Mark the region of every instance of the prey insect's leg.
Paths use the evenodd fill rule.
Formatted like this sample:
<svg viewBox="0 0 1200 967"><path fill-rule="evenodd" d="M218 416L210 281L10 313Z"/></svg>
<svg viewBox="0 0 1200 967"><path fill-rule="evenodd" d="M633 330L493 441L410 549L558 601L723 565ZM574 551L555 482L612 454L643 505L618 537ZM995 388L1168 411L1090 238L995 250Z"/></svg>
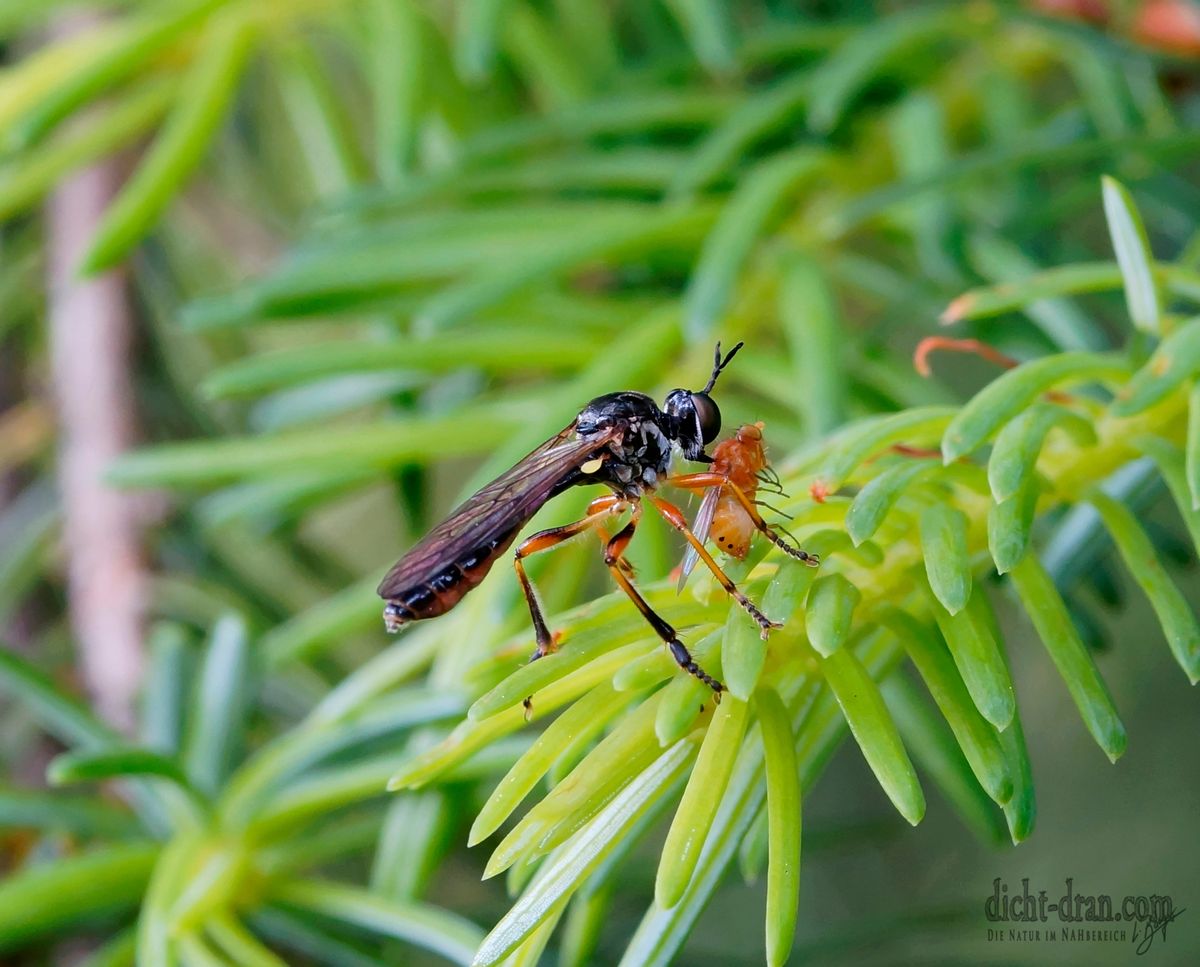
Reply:
<svg viewBox="0 0 1200 967"><path fill-rule="evenodd" d="M641 508L639 502L633 504L633 516L623 529L608 542L605 551L605 563L617 583L628 596L667 646L677 664L686 671L709 686L714 693L715 700L719 702L725 686L702 669L679 639L676 630L654 611L633 585L620 566L621 559L635 531L641 515Z"/></svg>
<svg viewBox="0 0 1200 967"><path fill-rule="evenodd" d="M541 531L531 536L518 547L514 556L514 566L528 605L534 627L537 645L531 661L543 656L554 649L554 639L547 626L541 606L523 563L524 558L540 551L548 550L589 529L597 527L603 519L623 510L623 500L614 493L594 499L589 505L585 517L570 524Z"/></svg>
<svg viewBox="0 0 1200 967"><path fill-rule="evenodd" d="M762 638L766 638L770 630L783 626L766 617L738 588L706 550L703 543L690 529L682 512L670 502L651 495L650 499L656 509L667 522L682 534L723 587L754 620L759 625Z"/></svg>
<svg viewBox="0 0 1200 967"><path fill-rule="evenodd" d="M725 475L713 472L700 472L667 478L667 482L675 486L691 490L705 489L712 487L722 487L732 494L747 513L757 530L775 545L794 558L814 567L820 565L819 557L789 544L773 529L768 525L759 513L754 503L740 487Z"/></svg>

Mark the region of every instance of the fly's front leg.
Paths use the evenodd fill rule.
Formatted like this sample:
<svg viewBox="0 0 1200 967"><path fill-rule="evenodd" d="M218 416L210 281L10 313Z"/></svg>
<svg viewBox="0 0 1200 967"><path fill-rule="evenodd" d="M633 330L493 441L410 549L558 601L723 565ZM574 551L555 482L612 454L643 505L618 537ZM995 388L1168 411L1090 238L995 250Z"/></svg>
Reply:
<svg viewBox="0 0 1200 967"><path fill-rule="evenodd" d="M667 501L651 495L650 499L658 511L668 523L682 534L723 587L756 622L760 628L761 637L765 639L770 630L783 626L767 618L745 595L725 573L707 551L702 541L691 531L681 510Z"/></svg>
<svg viewBox="0 0 1200 967"><path fill-rule="evenodd" d="M641 507L639 502L633 504L633 516L623 529L608 542L605 551L605 563L617 584L630 598L654 630L667 646L677 664L686 671L706 684L713 690L715 701L719 702L724 689L723 684L705 672L693 658L673 627L654 611L633 585L620 566L621 559L634 534L641 515Z"/></svg>
<svg viewBox="0 0 1200 967"><path fill-rule="evenodd" d="M701 472L667 478L667 482L675 486L691 490L707 489L713 487L724 488L732 494L748 515L758 531L774 544L790 556L812 567L818 566L820 562L819 557L787 542L765 522L754 503L740 487L725 475L713 472Z"/></svg>

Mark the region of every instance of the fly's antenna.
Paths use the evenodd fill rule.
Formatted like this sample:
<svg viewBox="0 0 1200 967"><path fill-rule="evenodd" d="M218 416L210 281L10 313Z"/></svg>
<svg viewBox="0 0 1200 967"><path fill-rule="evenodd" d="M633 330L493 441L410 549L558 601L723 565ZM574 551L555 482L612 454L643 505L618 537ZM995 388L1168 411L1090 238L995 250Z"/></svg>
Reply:
<svg viewBox="0 0 1200 967"><path fill-rule="evenodd" d="M714 363L714 367L710 378L705 386L700 392L706 394L712 390L718 377L734 356L744 345L744 341L739 341L728 353L722 360L721 353L721 345L719 341L716 345Z"/></svg>

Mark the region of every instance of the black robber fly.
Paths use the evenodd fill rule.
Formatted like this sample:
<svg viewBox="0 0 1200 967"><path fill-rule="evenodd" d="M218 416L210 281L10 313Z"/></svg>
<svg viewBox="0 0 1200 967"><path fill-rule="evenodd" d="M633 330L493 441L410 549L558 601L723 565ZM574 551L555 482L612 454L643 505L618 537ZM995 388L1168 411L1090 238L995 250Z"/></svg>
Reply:
<svg viewBox="0 0 1200 967"><path fill-rule="evenodd" d="M740 342L722 359L718 342L712 372L703 390L675 389L668 394L661 409L650 396L628 390L593 398L571 423L453 511L389 570L377 590L386 603L383 620L390 633L410 622L435 617L450 610L481 581L524 526L547 501L575 485L602 484L611 492L592 500L583 519L538 532L519 544L513 563L530 609L537 645L532 661L556 648L522 559L592 529L606 536L604 560L617 583L633 601L682 668L710 686L718 699L724 687L696 663L674 629L650 607L629 579L633 569L622 558L641 518L643 497L685 538L726 589L759 625L764 639L777 624L772 622L739 591L692 532L680 510L654 493L663 482L691 490L721 488L740 502L758 530L791 556L815 566L818 558L782 540L762 519L754 503L727 474L708 472L669 476L672 451L677 448L687 460L704 464L713 462L704 449L720 432L720 411L710 394L719 375L742 346ZM631 519L614 536L608 537L604 522L628 511Z"/></svg>

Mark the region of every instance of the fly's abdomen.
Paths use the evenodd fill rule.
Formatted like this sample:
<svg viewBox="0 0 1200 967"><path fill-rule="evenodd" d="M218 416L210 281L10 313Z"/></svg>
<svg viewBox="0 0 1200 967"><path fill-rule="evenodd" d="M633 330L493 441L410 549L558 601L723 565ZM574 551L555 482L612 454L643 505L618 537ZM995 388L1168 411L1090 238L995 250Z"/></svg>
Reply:
<svg viewBox="0 0 1200 967"><path fill-rule="evenodd" d="M389 632L395 632L405 623L437 617L449 611L472 589L482 582L495 562L510 546L518 531L514 529L488 543L470 550L429 579L415 584L388 597L384 613L385 624Z"/></svg>

